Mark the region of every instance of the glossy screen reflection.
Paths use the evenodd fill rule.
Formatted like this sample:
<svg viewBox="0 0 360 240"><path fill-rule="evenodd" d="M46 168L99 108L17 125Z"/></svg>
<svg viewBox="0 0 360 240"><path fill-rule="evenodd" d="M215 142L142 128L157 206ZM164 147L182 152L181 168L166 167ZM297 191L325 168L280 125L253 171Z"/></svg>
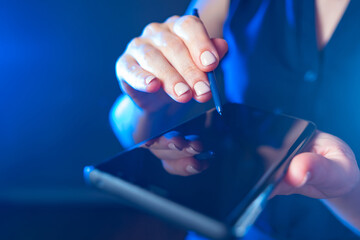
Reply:
<svg viewBox="0 0 360 240"><path fill-rule="evenodd" d="M173 201L202 213L218 220L233 223L241 212L241 206L247 206L244 202L251 200L250 195L263 190L266 185L277 181L282 175L287 164L286 161L304 139L304 131L308 138L314 130L314 126L306 121L261 111L238 104L229 104L224 106L223 116L219 116L216 111L212 110L147 142L154 146L175 137L187 141L196 141L197 150L201 150L199 154L190 155L207 168L199 174L188 176L181 176L173 175L164 170L160 160L161 156L161 151L154 154L141 146L123 153L112 160L95 167L101 170L110 173L142 187ZM236 207L238 212L234 214Z"/></svg>

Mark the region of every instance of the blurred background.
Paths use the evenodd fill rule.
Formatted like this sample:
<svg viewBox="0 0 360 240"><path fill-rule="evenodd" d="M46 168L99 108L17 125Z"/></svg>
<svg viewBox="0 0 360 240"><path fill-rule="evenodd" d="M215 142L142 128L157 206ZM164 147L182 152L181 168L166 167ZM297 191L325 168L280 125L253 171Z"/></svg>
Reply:
<svg viewBox="0 0 360 240"><path fill-rule="evenodd" d="M120 0L97 1L91 0L35 1L0 0L0 194L0 239L170 239L183 238L184 233L148 216L120 206L110 197L85 186L82 176L83 166L97 163L117 153L121 148L110 127L108 119L109 110L120 92L114 72L115 62L131 38L139 35L146 24L152 21L161 22L171 15L184 13L189 1L141 0L126 1Z"/></svg>

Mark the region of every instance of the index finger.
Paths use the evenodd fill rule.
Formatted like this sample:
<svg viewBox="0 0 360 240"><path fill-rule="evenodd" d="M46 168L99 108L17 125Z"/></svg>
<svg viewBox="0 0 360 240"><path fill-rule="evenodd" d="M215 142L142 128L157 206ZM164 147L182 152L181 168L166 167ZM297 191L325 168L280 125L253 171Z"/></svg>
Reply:
<svg viewBox="0 0 360 240"><path fill-rule="evenodd" d="M202 71L207 72L214 70L217 66L220 58L216 48L210 38L208 34L204 25L200 19L194 16L188 15L178 18L174 19L174 18L169 19L170 27L173 32L183 40L189 51L194 62Z"/></svg>

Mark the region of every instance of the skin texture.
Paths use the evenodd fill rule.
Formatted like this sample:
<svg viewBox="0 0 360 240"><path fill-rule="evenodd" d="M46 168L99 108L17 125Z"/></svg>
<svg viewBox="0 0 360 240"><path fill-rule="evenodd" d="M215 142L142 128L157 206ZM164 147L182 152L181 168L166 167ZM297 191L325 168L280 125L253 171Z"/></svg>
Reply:
<svg viewBox="0 0 360 240"><path fill-rule="evenodd" d="M144 30L141 36L132 40L128 45L124 53L117 62L116 69L122 88L135 102L139 106L146 111L155 111L174 100L181 103L185 103L191 100L192 98L199 102L205 102L211 99L211 92L206 93L201 95L197 95L194 86L197 82L201 81L209 85L206 73L215 69L221 59L227 51L227 44L225 40L217 38L211 40L203 24L197 17L187 15L182 17L176 16L171 17L161 24L157 23L151 23ZM206 51L210 52L215 58L215 62L205 67L201 61L201 55ZM181 82L190 89L181 95L177 94L175 86ZM147 84L146 79L153 79Z"/></svg>
<svg viewBox="0 0 360 240"><path fill-rule="evenodd" d="M201 95L197 94L194 87L196 83L201 82L209 86L208 80L205 73L215 69L228 49L226 41L220 38L222 34L222 25L226 18L229 1L219 0L200 0L192 3L191 7L197 7L202 20L190 15L169 17L164 23L151 23L144 30L142 35L131 40L125 51L119 58L116 64L116 72L121 88L126 95L119 101L127 102L126 106L119 103L114 106L122 106L114 110L113 126L120 129L143 129L139 124L151 126L153 115L161 116L162 112L171 110L174 102L185 103L193 99L201 103L209 101L212 97L210 91ZM359 230L360 226L360 209L358 205L360 198L359 169L352 151L347 144L335 136L319 131L307 151L298 155L292 160L285 178L275 191L274 195L300 194L314 198L328 199L324 203L338 216ZM170 173L186 176L203 171L207 166L201 166L193 157L194 153L201 150L201 144L194 138L175 136L157 140L144 146L148 148L162 160L164 168ZM316 0L316 25L319 50L324 48L331 38L349 2L348 0ZM207 51L213 56L214 62L205 66L201 61L201 55ZM127 138L132 138L134 133L127 135L123 130L122 134ZM183 90L180 95L176 90L181 85ZM124 120L123 116L127 116L130 112L132 115ZM195 152L187 151L192 146Z"/></svg>
<svg viewBox="0 0 360 240"><path fill-rule="evenodd" d="M306 152L301 153L294 157L289 167L285 180L281 183L276 191L277 194L287 195L292 194L300 194L315 198L331 198L341 196L351 191L359 181L359 169L354 154L348 145L340 139L332 135L318 131Z"/></svg>
<svg viewBox="0 0 360 240"><path fill-rule="evenodd" d="M330 40L346 9L350 2L350 0L315 0L316 10L316 18L317 40L318 48L323 49L327 44Z"/></svg>

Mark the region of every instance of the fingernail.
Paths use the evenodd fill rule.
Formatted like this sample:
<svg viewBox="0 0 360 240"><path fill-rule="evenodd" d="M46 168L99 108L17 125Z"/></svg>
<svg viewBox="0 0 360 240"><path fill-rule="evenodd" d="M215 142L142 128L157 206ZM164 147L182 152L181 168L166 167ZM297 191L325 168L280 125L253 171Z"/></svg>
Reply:
<svg viewBox="0 0 360 240"><path fill-rule="evenodd" d="M303 180L299 186L297 187L301 187L305 185L309 180L311 176L311 173L309 172L307 172Z"/></svg>
<svg viewBox="0 0 360 240"><path fill-rule="evenodd" d="M191 174L197 174L201 172L197 170L191 165L188 165L187 167L186 165L186 171Z"/></svg>
<svg viewBox="0 0 360 240"><path fill-rule="evenodd" d="M209 92L210 91L210 87L204 82L202 81L198 81L200 82L197 82L194 86L195 91L197 96L201 96L202 95Z"/></svg>
<svg viewBox="0 0 360 240"><path fill-rule="evenodd" d="M145 82L148 86L155 78L155 76L149 76L145 78Z"/></svg>
<svg viewBox="0 0 360 240"><path fill-rule="evenodd" d="M168 145L169 149L176 150L180 151L182 149L178 147L173 143L169 143Z"/></svg>
<svg viewBox="0 0 360 240"><path fill-rule="evenodd" d="M216 58L210 51L206 51L201 54L200 58L202 65L207 66L212 64L216 62Z"/></svg>
<svg viewBox="0 0 360 240"><path fill-rule="evenodd" d="M195 154L194 155L201 153L197 151L192 147L190 145L187 149L186 147L186 151L191 154Z"/></svg>
<svg viewBox="0 0 360 240"><path fill-rule="evenodd" d="M180 82L176 84L174 88L175 92L178 96L180 96L189 91L190 89L188 85L184 83Z"/></svg>

